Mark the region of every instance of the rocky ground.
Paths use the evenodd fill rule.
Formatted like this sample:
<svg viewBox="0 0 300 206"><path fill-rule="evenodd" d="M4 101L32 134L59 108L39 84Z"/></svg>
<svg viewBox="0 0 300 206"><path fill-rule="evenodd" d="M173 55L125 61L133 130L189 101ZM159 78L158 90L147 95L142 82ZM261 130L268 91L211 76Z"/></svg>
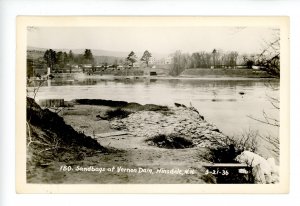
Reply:
<svg viewBox="0 0 300 206"><path fill-rule="evenodd" d="M133 135L138 138L142 138L145 140L153 138L160 135L170 136L175 136L182 137L187 140L191 141L195 147L203 147L210 148L214 147L225 146L224 141L227 137L219 131L216 126L209 123L204 120L204 119L193 107L189 108L181 106L172 108L165 114L160 112L150 111L141 111L131 114L127 118L121 119L115 119L110 122L112 128L118 130L126 130L129 134Z"/></svg>

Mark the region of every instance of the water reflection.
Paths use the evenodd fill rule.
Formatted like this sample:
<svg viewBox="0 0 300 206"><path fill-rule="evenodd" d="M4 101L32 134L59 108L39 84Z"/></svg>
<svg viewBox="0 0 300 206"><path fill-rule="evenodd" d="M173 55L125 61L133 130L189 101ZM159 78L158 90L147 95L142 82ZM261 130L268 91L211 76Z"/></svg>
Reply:
<svg viewBox="0 0 300 206"><path fill-rule="evenodd" d="M143 83L146 84L150 83L167 84L172 87L186 87L225 87L236 88L237 85L248 87L257 86L265 86L262 82L270 81L276 86L278 85L278 81L270 79L223 79L220 78L216 79L170 79L148 78L141 77L137 78L125 78L121 78L99 79L90 78L78 79L64 79L60 78L50 80L46 80L47 84L42 84L42 86L54 86L77 85L94 85L106 83L111 82L120 82L126 84L139 84ZM35 80L37 81L32 81L28 83L28 87L35 87L39 85L41 80Z"/></svg>

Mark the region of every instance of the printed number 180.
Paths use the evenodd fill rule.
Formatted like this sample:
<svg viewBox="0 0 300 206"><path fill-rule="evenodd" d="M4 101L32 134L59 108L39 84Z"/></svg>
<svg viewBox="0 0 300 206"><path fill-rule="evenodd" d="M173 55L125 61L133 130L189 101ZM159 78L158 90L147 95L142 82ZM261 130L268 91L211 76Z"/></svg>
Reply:
<svg viewBox="0 0 300 206"><path fill-rule="evenodd" d="M72 170L72 167L70 166L63 165L60 167L60 171L62 171L66 172L67 171L68 172Z"/></svg>

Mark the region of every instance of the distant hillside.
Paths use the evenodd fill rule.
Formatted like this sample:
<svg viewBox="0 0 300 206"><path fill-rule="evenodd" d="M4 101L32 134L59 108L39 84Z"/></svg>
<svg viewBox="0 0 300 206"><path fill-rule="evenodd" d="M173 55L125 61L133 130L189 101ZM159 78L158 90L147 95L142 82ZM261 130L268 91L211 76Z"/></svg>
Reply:
<svg viewBox="0 0 300 206"><path fill-rule="evenodd" d="M45 52L46 51L36 50L27 50L27 58L30 59L37 59L41 57L43 57L43 56Z"/></svg>
<svg viewBox="0 0 300 206"><path fill-rule="evenodd" d="M91 49L94 56L111 57L113 57L126 58L130 52L131 51L125 52L117 51L101 50L95 49ZM27 51L35 51L40 52L44 52L48 49L44 48L32 47L28 46L27 49ZM152 56L157 59L167 58L168 54L154 53L153 54L152 52ZM71 49L74 54L83 54L85 49ZM53 50L58 51L67 52L67 53L71 50L69 49L58 49L52 48ZM143 52L141 52L137 51L136 54L138 58L141 58Z"/></svg>
<svg viewBox="0 0 300 206"><path fill-rule="evenodd" d="M92 51L94 56L95 62L97 64L105 63L110 64L114 64L116 61L119 62L122 60L124 60L125 57L112 56L98 55ZM41 58L43 57L46 50L47 49L43 49L30 47L27 51L27 58L30 59L36 59ZM81 54L85 51L83 49L82 52L78 50L72 50L75 55ZM54 50L57 51L61 51L69 53L68 52L70 51L64 50ZM99 52L98 54L100 54Z"/></svg>
<svg viewBox="0 0 300 206"><path fill-rule="evenodd" d="M102 64L107 63L109 65L115 64L116 62L116 64L120 64L120 62L124 60L124 58L112 56L94 56L95 64Z"/></svg>

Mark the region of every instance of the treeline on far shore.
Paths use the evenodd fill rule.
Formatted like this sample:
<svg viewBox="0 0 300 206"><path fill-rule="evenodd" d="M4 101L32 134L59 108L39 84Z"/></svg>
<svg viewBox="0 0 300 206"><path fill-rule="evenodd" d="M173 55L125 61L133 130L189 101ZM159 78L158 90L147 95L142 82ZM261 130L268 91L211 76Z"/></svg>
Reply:
<svg viewBox="0 0 300 206"><path fill-rule="evenodd" d="M263 70L270 74L274 76L279 76L280 72L280 55L276 53L266 54L262 53L258 54L244 54L240 55L238 52L234 51L225 52L221 50L214 49L212 52L207 52L203 51L190 54L188 53L183 53L180 51L176 51L173 55L172 64L170 74L175 76L179 75L184 71L188 69L195 69L199 68L204 69L204 68L215 69L251 69L256 69Z"/></svg>
<svg viewBox="0 0 300 206"><path fill-rule="evenodd" d="M184 53L179 50L170 55L164 61L153 58L151 54L147 49L139 60L134 51L131 51L126 58L116 57L98 57L93 55L92 50L86 48L82 54L74 54L71 49L69 52L61 51L56 51L48 48L45 52L39 51L39 58L27 55L27 77L39 76L47 74L47 68L50 68L51 73L65 73L80 72L92 74L101 73L105 74L105 71L117 70L111 73L128 74L129 69L138 69L142 70L146 68L151 68L152 71L163 69L163 73L167 75L177 76L181 74L186 70L191 69L256 69L265 71L271 75L279 77L280 73L280 53L276 50L271 52L267 49L263 50L263 52L258 54L240 54L235 51L226 51L214 49L211 52L203 51L191 53Z"/></svg>

